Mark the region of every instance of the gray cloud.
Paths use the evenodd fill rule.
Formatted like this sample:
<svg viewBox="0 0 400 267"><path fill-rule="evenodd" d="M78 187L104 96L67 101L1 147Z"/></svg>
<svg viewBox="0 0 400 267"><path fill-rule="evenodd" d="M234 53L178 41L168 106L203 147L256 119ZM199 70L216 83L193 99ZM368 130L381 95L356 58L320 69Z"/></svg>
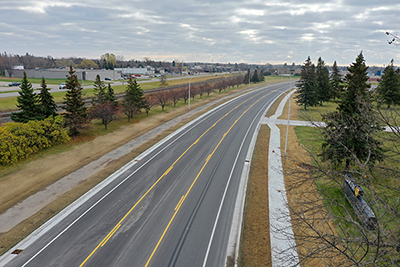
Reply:
<svg viewBox="0 0 400 267"><path fill-rule="evenodd" d="M90 58L99 58L101 54L108 52L123 56L127 59L142 59L145 55L155 60L213 61L228 62L274 63L295 62L300 65L309 55L314 61L320 56L330 65L336 60L340 65L347 65L354 60L362 49L368 64L387 64L392 58L400 60L400 47L389 46L386 41L385 30L400 32L400 25L397 17L400 11L400 5L397 0L369 1L364 0L322 1L309 0L275 1L261 0L239 1L177 1L127 1L113 0L109 1L87 0L77 1L55 0L33 0L11 1L0 0L0 30L1 50L9 53L22 54L27 52L37 55L60 57L78 56Z"/></svg>

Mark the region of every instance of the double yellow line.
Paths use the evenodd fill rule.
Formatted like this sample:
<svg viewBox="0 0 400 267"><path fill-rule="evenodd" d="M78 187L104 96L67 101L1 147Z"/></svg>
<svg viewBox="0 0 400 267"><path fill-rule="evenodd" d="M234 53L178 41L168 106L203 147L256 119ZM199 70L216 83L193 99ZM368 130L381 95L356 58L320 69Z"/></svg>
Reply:
<svg viewBox="0 0 400 267"><path fill-rule="evenodd" d="M244 101L231 110L227 113L211 126L193 143L179 156L176 160L150 188L146 192L136 203L123 217L117 224L108 234L96 247L81 264L80 267L82 267L100 247L103 247L119 228L121 224L127 217L145 197L158 183L161 179L167 175L173 168L176 163L196 144L197 144L200 139L223 119L236 109L245 103L265 92L261 92ZM165 234L173 220L176 214L179 210L185 199L188 194L197 180L199 176L218 147L227 134L244 114L259 101L270 94L269 92L268 94L264 96L258 100L252 105L241 115L224 135L214 150L207 158L205 163L192 184L186 194L182 197L180 201L175 208L175 212L173 216L158 243L157 244L146 265L147 267L154 254L162 240Z"/></svg>

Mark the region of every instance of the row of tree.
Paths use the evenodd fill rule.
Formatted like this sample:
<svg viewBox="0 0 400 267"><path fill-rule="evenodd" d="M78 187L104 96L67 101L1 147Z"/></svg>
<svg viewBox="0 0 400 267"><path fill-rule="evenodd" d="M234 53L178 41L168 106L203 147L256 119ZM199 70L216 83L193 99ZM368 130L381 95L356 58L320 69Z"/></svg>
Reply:
<svg viewBox="0 0 400 267"><path fill-rule="evenodd" d="M297 84L298 92L296 98L299 105L303 106L306 111L307 107L319 105L323 105L323 102L334 100L338 97L342 89L342 80L339 69L335 61L332 67L332 73L330 76L329 71L321 57L318 60L317 66L314 65L309 57L308 57L301 69L301 77Z"/></svg>
<svg viewBox="0 0 400 267"><path fill-rule="evenodd" d="M87 107L83 98L83 89L72 66L71 67L65 83L67 91L63 103L63 109L65 110L62 114L65 120L65 124L69 130L69 134L73 137L92 119L100 119L107 130L108 124L116 118L118 114L124 113L130 121L136 114L140 114L143 110L147 115L153 106L160 105L163 111L166 105L175 105L182 100L185 104L189 97L189 93L188 86L177 89L164 89L154 93L144 95L143 91L135 79L129 79L122 101L117 101L114 91L111 84L105 85L98 74L94 83L94 96L91 101L91 106ZM24 72L24 77L21 83L21 90L17 99L17 105L19 112L12 113L11 118L16 122L27 122L33 120L42 120L51 116L56 116L58 107L48 89L44 77L42 80L41 90L39 94L35 93L31 85ZM197 96L203 97L204 93L208 95L215 91L221 92L223 90L242 84L243 76L234 76L236 77L224 78L218 81L204 82L200 84L192 85L190 89L190 95L193 99Z"/></svg>
<svg viewBox="0 0 400 267"><path fill-rule="evenodd" d="M252 75L250 70L249 68L243 79L243 83L245 84L249 84L251 82L256 83L265 81L265 75L263 70L261 69L258 73L258 71L256 68L253 72L253 74Z"/></svg>

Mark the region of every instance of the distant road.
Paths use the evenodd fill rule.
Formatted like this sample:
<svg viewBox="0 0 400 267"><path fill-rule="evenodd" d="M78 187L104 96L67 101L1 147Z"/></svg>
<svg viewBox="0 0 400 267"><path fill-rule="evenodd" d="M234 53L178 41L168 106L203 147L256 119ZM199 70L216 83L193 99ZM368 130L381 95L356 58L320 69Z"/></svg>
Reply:
<svg viewBox="0 0 400 267"><path fill-rule="evenodd" d="M0 82L0 92L3 92L20 90L20 87L18 86L9 87L8 84L11 82ZM193 76L186 76L180 77L168 78L168 80L172 80L187 79L193 77L211 77L216 75L195 75ZM65 92L67 90L63 89L59 89L59 85L47 85L48 88L50 88L52 93L61 91ZM13 92L9 93L0 93L0 98L11 97L19 96L18 92ZM153 78L149 80L144 80L138 79L137 82L140 83L145 83L156 82L160 80L160 78ZM127 84L127 80L123 80L125 81L115 81L111 84L114 86L121 85L125 85ZM39 89L41 85L39 84L32 84L34 89ZM93 84L88 86L83 86L83 89L88 89L93 88ZM222 74L217 74L220 75L225 75L229 73L220 73ZM104 81L105 85L106 84L110 81Z"/></svg>
<svg viewBox="0 0 400 267"><path fill-rule="evenodd" d="M16 256L7 266L167 266L225 266L227 244L231 228L233 212L247 150L257 123L268 105L283 91L288 90L288 85L279 84L265 87L249 93L220 106L192 123L143 156L134 161L109 184L60 222Z"/></svg>

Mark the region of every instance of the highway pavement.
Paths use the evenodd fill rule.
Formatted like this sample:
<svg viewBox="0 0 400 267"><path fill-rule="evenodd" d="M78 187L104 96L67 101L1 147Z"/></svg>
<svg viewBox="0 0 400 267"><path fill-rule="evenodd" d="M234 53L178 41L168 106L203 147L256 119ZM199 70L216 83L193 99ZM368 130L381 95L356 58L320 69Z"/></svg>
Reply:
<svg viewBox="0 0 400 267"><path fill-rule="evenodd" d="M283 92L289 89L287 84L271 85L248 93L214 109L190 124L182 128L130 163L100 190L35 240L21 250L6 266L225 266L227 248L238 188L246 155L251 139L264 110Z"/></svg>

